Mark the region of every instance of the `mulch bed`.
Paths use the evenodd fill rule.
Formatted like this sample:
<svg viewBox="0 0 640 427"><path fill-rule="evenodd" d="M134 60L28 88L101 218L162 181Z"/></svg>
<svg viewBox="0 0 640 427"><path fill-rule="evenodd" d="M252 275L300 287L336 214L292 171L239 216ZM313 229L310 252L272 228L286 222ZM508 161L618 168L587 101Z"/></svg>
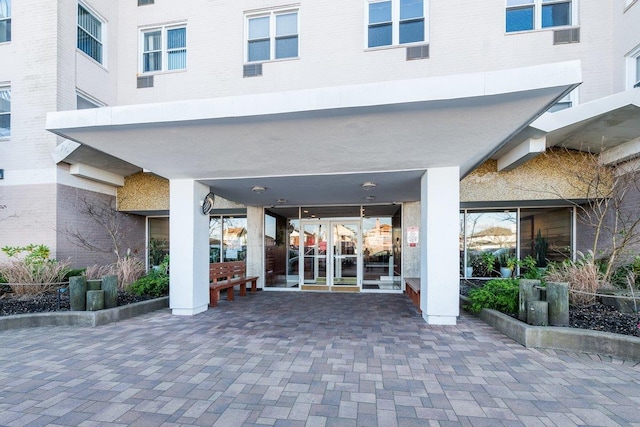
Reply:
<svg viewBox="0 0 640 427"><path fill-rule="evenodd" d="M638 315L622 313L612 307L598 302L592 305L577 307L571 306L569 312L570 326L574 328L606 332L640 337L640 320ZM485 280L462 280L460 286L460 293L465 296L471 287L483 286Z"/></svg>
<svg viewBox="0 0 640 427"><path fill-rule="evenodd" d="M0 316L4 316L21 314L63 311L70 311L69 296L67 292L62 294L59 302L56 293L50 293L34 296L24 296L20 297L16 296L11 293L0 293ZM118 306L120 306L152 299L150 296L139 296L120 291L118 293Z"/></svg>

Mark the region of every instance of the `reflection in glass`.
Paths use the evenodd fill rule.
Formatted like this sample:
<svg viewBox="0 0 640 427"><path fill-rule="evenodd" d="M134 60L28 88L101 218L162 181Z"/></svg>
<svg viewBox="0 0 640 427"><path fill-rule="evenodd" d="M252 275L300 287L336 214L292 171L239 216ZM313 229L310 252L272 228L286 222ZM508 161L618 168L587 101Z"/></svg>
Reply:
<svg viewBox="0 0 640 427"><path fill-rule="evenodd" d="M234 217L210 216L209 233L210 262L219 262L242 261L246 260L247 240L246 217Z"/></svg>

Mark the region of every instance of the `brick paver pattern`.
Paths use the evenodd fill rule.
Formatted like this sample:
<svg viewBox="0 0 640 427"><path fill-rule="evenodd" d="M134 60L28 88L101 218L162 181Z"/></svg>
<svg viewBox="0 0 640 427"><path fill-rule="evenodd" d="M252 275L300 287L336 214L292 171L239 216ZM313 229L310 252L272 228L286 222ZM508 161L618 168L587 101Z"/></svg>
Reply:
<svg viewBox="0 0 640 427"><path fill-rule="evenodd" d="M433 326L426 324L406 296L395 294L349 294L262 292L228 302L223 300L218 307L195 316L171 316L169 309L97 328L47 327L0 332L0 426L11 426L237 426L511 426L640 425L640 367L635 363L588 355L526 349L470 315L462 314L457 326Z"/></svg>

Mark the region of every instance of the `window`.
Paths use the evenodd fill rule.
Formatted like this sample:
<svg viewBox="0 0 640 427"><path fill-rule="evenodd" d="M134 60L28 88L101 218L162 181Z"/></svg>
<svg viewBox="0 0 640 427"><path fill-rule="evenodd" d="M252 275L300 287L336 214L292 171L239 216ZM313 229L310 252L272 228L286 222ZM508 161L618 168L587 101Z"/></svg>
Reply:
<svg viewBox="0 0 640 427"><path fill-rule="evenodd" d="M76 108L79 110L84 109L99 108L105 105L96 100L88 95L78 92L77 91L76 98L77 103Z"/></svg>
<svg viewBox="0 0 640 427"><path fill-rule="evenodd" d="M465 277L494 277L499 275L499 267L503 266L505 256L523 260L529 255L538 261L538 267L545 267L549 261L559 263L572 257L573 226L576 210L572 207L547 207L545 208L518 208L510 210L500 209L462 210L460 214L460 234L459 238L460 258L460 276ZM543 253L535 244L538 233L548 241L548 248ZM492 258L494 260L493 267L489 265Z"/></svg>
<svg viewBox="0 0 640 427"><path fill-rule="evenodd" d="M626 63L627 85L627 89L636 88L640 87L640 44L626 56Z"/></svg>
<svg viewBox="0 0 640 427"><path fill-rule="evenodd" d="M265 15L251 16L247 16L247 62L267 61L274 59L294 58L298 56L299 44L298 11L273 11Z"/></svg>
<svg viewBox="0 0 640 427"><path fill-rule="evenodd" d="M576 89L566 95L550 108L549 108L547 112L554 112L570 108L573 106L578 104L578 90Z"/></svg>
<svg viewBox="0 0 640 427"><path fill-rule="evenodd" d="M6 87L0 87L0 138L6 137L10 137L11 125L10 121L11 109L11 93L10 88Z"/></svg>
<svg viewBox="0 0 640 427"><path fill-rule="evenodd" d="M419 42L425 41L425 25L424 0L388 0L386 1L372 1L368 3L368 24L367 45L369 48Z"/></svg>
<svg viewBox="0 0 640 427"><path fill-rule="evenodd" d="M506 0L506 32L526 31L543 28L574 25L577 20L575 16L576 11L572 5L572 1L562 0Z"/></svg>
<svg viewBox="0 0 640 427"><path fill-rule="evenodd" d="M7 42L11 41L11 0L0 0L0 43Z"/></svg>
<svg viewBox="0 0 640 427"><path fill-rule="evenodd" d="M99 63L103 64L103 22L81 5L78 5L78 21L77 44L78 49L85 53Z"/></svg>
<svg viewBox="0 0 640 427"><path fill-rule="evenodd" d="M147 72L179 70L186 69L186 26L180 26L178 27L164 27L145 30L142 33L142 71Z"/></svg>
<svg viewBox="0 0 640 427"><path fill-rule="evenodd" d="M243 261L246 259L247 244L247 217L235 216L210 215L209 235L210 263L220 262Z"/></svg>

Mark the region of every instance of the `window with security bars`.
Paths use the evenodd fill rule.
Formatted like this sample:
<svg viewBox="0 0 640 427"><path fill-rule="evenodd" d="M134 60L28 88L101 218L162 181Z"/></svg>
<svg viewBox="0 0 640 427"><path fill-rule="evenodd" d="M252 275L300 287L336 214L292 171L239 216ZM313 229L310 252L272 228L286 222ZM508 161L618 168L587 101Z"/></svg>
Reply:
<svg viewBox="0 0 640 427"><path fill-rule="evenodd" d="M367 17L368 15L367 43L367 47L371 48L385 46L422 42L426 41L425 12L425 4L424 0L388 0L384 1L370 1L368 4Z"/></svg>
<svg viewBox="0 0 640 427"><path fill-rule="evenodd" d="M7 42L11 41L11 0L0 0L0 43Z"/></svg>
<svg viewBox="0 0 640 427"><path fill-rule="evenodd" d="M575 8L573 4L576 0L506 0L506 32L528 31L537 29L564 26L576 25Z"/></svg>
<svg viewBox="0 0 640 427"><path fill-rule="evenodd" d="M144 30L142 33L142 72L148 72L169 71L186 69L187 45L187 34L185 25L177 27L163 27Z"/></svg>
<svg viewBox="0 0 640 427"><path fill-rule="evenodd" d="M11 132L11 91L9 87L0 87L0 138L6 138L10 136Z"/></svg>
<svg viewBox="0 0 640 427"><path fill-rule="evenodd" d="M299 36L298 19L298 12L289 10L287 11L272 11L265 14L247 16L247 43L246 62L252 62L267 61L275 59L295 58L299 56L298 47Z"/></svg>
<svg viewBox="0 0 640 427"><path fill-rule="evenodd" d="M103 64L103 23L93 14L81 5L78 5L78 13L77 48L99 63Z"/></svg>

